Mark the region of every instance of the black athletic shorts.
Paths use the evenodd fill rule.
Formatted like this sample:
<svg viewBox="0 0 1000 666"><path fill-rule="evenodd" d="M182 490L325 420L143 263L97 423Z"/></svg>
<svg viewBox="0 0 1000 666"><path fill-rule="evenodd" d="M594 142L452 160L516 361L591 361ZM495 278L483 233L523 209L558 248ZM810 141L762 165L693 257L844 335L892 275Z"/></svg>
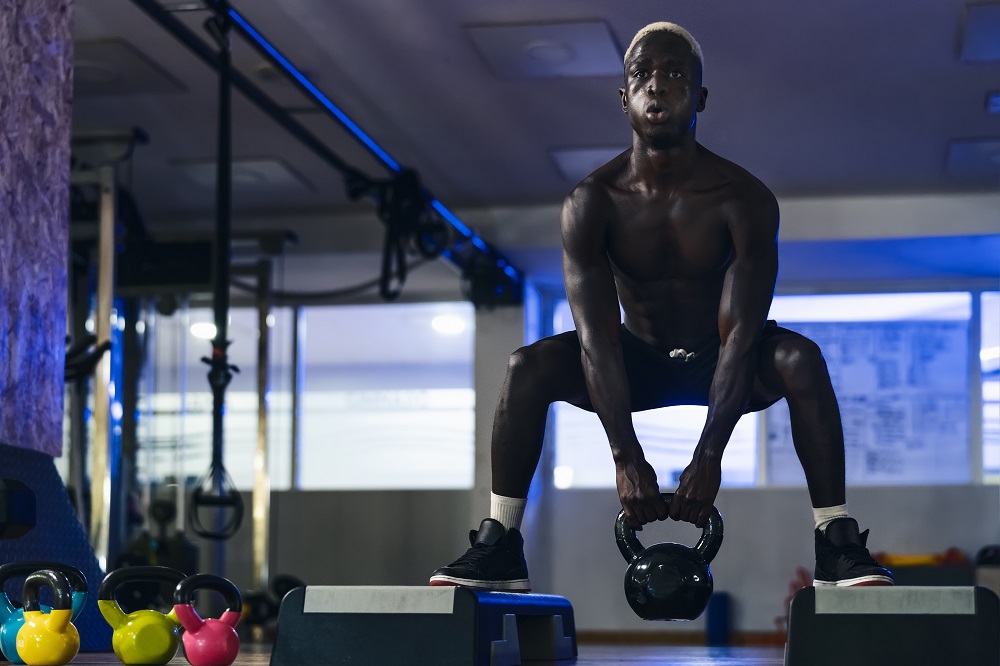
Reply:
<svg viewBox="0 0 1000 666"><path fill-rule="evenodd" d="M632 334L622 325L621 340L625 370L629 383L633 412L675 405L708 405L709 390L715 373L721 341L718 336L708 339L696 349L686 350L695 354L690 358L674 357L649 345ZM572 346L579 355L581 348L577 332L573 330L547 338ZM791 330L778 326L774 320L768 320L762 332L761 341L780 334L795 334ZM750 403L745 412L760 411L775 403L776 399L763 403ZM572 402L577 406L588 411L595 411L588 400L582 403Z"/></svg>

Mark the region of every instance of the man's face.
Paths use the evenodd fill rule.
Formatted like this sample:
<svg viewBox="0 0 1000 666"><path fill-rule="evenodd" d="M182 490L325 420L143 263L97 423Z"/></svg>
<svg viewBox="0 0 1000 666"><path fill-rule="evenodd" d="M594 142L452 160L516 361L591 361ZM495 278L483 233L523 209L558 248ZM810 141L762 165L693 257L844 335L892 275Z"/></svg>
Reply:
<svg viewBox="0 0 1000 666"><path fill-rule="evenodd" d="M680 36L662 30L648 34L635 45L625 65L625 87L620 90L622 106L634 131L654 146L674 144L693 128L697 112L704 109L708 91L701 86L701 66L687 42Z"/></svg>

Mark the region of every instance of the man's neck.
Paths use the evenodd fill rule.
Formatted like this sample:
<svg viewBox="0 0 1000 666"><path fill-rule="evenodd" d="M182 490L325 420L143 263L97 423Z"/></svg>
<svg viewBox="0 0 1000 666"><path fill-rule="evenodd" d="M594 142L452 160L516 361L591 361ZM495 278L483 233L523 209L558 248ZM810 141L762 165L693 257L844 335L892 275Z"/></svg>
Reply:
<svg viewBox="0 0 1000 666"><path fill-rule="evenodd" d="M686 134L678 144L660 147L654 146L634 135L631 159L633 176L645 189L656 190L676 186L687 180L692 174L698 159L699 149L693 134Z"/></svg>

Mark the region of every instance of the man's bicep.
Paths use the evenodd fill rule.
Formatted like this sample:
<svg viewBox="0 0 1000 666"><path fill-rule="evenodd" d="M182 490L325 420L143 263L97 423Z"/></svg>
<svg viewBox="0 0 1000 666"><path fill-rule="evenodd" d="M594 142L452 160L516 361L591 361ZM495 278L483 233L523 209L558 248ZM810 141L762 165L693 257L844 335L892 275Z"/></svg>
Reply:
<svg viewBox="0 0 1000 666"><path fill-rule="evenodd" d="M576 326L583 340L595 333L606 332L619 324L616 286L607 253L607 218L598 202L587 201L588 197L578 197L576 193L564 205L562 225L563 247L563 271L568 300Z"/></svg>
<svg viewBox="0 0 1000 666"><path fill-rule="evenodd" d="M734 256L727 273L720 311L720 332L725 340L728 333L738 327L751 327L755 329L763 324L771 304L778 270L777 240L778 222L777 204L772 197L768 197L732 221L730 225Z"/></svg>

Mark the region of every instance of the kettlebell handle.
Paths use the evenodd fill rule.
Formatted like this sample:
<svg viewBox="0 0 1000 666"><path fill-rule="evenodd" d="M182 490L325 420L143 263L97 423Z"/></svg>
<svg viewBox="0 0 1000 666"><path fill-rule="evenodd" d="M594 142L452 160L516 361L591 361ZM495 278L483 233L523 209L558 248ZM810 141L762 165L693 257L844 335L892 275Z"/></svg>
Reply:
<svg viewBox="0 0 1000 666"><path fill-rule="evenodd" d="M173 601L175 605L192 605L195 592L200 589L209 589L222 594L228 606L227 610L240 614L242 610L242 597L237 587L228 579L211 574L196 574L185 578L175 588Z"/></svg>
<svg viewBox="0 0 1000 666"><path fill-rule="evenodd" d="M15 576L26 575L45 569L58 571L64 575L70 584L72 592L88 592L88 583L86 577L80 569L74 566L59 562L47 561L19 561L0 565L0 588L9 580Z"/></svg>
<svg viewBox="0 0 1000 666"><path fill-rule="evenodd" d="M22 598L25 613L40 611L39 593L42 586L49 586L53 593L52 610L72 610L72 594L69 582L64 574L55 570L48 569L32 573L26 578L22 593Z"/></svg>
<svg viewBox="0 0 1000 666"><path fill-rule="evenodd" d="M158 582L171 584L175 586L185 578L186 574L174 568L163 566L131 566L120 568L110 572L103 581L98 591L98 600L105 601L116 601L116 593L120 587L133 582Z"/></svg>
<svg viewBox="0 0 1000 666"><path fill-rule="evenodd" d="M723 522L720 512L713 505L707 524L702 530L702 534L694 549L704 560L706 564L711 562L718 553L723 541ZM645 549L636 536L635 530L626 523L624 509L618 515L615 525L616 540L620 551L626 562L630 563L638 557ZM666 501L668 507L675 493L661 493L661 497Z"/></svg>

